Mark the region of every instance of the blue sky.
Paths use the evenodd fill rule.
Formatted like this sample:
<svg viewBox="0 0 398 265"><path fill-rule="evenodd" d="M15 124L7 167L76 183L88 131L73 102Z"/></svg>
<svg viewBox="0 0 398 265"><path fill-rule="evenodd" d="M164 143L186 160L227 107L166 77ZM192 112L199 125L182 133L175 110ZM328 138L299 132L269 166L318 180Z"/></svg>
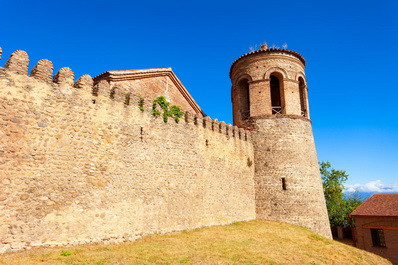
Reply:
<svg viewBox="0 0 398 265"><path fill-rule="evenodd" d="M66 66L72 68L77 78L83 74L97 75L108 70L142 69L170 66L208 116L232 123L230 92L229 69L232 62L242 54L249 52L250 47L257 47L263 42L281 47L285 42L289 49L302 53L307 62L306 76L308 81L311 116L319 160L330 161L335 169L345 169L350 176L346 187L362 190L398 191L398 84L398 4L395 0L364 1L288 1L206 1L101 1L35 1L1 0L0 45L3 49L2 66L14 50L21 49L27 51L31 59L31 67L40 59L49 59L54 63L55 71Z"/></svg>

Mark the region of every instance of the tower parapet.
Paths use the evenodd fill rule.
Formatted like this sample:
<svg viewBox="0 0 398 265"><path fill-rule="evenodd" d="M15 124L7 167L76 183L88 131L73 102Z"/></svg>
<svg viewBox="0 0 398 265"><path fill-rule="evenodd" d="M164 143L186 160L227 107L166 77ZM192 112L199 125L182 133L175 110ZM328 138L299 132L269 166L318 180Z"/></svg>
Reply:
<svg viewBox="0 0 398 265"><path fill-rule="evenodd" d="M257 218L287 222L307 227L320 234L330 238L331 234L313 137L308 105L307 86L304 70L305 66L305 59L297 52L282 49L269 49L265 44L258 50L245 54L232 63L230 74L232 85L232 97L234 125L251 130L251 134L254 150L256 205Z"/></svg>

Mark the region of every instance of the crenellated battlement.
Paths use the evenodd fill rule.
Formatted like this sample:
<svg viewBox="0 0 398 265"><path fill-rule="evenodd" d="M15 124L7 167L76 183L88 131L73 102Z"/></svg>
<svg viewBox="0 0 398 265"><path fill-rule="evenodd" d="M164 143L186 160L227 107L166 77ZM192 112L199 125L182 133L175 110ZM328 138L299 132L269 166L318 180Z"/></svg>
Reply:
<svg viewBox="0 0 398 265"><path fill-rule="evenodd" d="M29 76L38 80L57 85L68 86L71 90L73 88L89 92L93 95L92 104L98 103L96 97L100 96L109 97L112 101L121 102L127 105L137 106L137 103L141 95L133 95L117 85L112 85L105 80L99 80L94 86L94 80L89 74L84 74L75 81L74 72L68 67L62 67L53 77L53 63L49 60L45 59L41 59L32 69ZM216 119L212 119L209 117L202 117L201 114L186 112L186 118L182 120L186 123L192 122L196 125L221 134L230 137L246 141L250 141L250 131L228 124L222 121L220 122ZM7 70L22 75L28 75L29 61L29 56L25 51L17 50L11 54L4 67ZM150 113L153 98L145 98L144 103L146 112ZM129 104L126 104L126 97L129 97ZM194 117L192 121L189 117ZM0 58L2 51L0 49Z"/></svg>
<svg viewBox="0 0 398 265"><path fill-rule="evenodd" d="M26 52L21 50L16 50L18 51L13 52L10 57L7 61L5 65L5 68L16 73L21 74L27 74L28 72L29 61L29 57L27 53Z"/></svg>
<svg viewBox="0 0 398 265"><path fill-rule="evenodd" d="M32 68L30 76L34 77L35 78L40 79L44 81L49 83L52 82L53 78L52 76L53 70L53 66L52 62L46 59L40 59L37 64Z"/></svg>
<svg viewBox="0 0 398 265"><path fill-rule="evenodd" d="M140 70L111 71L94 79L87 74L75 79L73 71L66 66L54 74L52 61L40 59L28 75L29 57L25 51L15 51L0 70L0 151L2 159L0 166L0 209L4 218L0 220L0 253L43 245L51 246L97 242L113 242L130 241L147 234L168 232L255 219L253 148L249 132L202 115L201 109L169 68ZM171 118L166 122L152 113L153 100L162 94L172 103L178 105L183 102L188 109L178 123Z"/></svg>

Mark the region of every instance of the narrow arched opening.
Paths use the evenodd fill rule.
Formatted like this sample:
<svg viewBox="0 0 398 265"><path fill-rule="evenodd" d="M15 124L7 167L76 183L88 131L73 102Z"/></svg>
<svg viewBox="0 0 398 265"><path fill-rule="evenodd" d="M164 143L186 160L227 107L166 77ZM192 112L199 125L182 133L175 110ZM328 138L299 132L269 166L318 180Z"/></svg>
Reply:
<svg viewBox="0 0 398 265"><path fill-rule="evenodd" d="M239 99L240 111L240 115L242 120L248 119L250 116L250 104L249 85L249 81L246 79L244 79L240 81L238 86L239 88Z"/></svg>
<svg viewBox="0 0 398 265"><path fill-rule="evenodd" d="M307 117L308 115L307 107L307 103L306 88L304 80L301 76L299 79L299 90L300 100L301 116Z"/></svg>
<svg viewBox="0 0 398 265"><path fill-rule="evenodd" d="M272 110L272 114L282 114L283 112L283 107L282 94L281 83L279 77L274 74L273 73L270 77L270 84L271 100Z"/></svg>

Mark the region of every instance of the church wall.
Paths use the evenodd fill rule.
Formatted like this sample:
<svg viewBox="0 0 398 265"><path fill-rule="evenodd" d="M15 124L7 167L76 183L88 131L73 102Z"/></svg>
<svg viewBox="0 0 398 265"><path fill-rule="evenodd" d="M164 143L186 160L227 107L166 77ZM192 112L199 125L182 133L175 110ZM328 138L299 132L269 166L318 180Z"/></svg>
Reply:
<svg viewBox="0 0 398 265"><path fill-rule="evenodd" d="M182 107L185 111L189 111L195 114L195 111L192 107L181 95L181 94L176 86L168 76L164 75L165 76L158 76L132 80L118 81L111 81L110 86L111 88L115 87L124 91L132 93L132 95L144 97L150 99L154 99L160 95L164 95L171 105L177 105Z"/></svg>

